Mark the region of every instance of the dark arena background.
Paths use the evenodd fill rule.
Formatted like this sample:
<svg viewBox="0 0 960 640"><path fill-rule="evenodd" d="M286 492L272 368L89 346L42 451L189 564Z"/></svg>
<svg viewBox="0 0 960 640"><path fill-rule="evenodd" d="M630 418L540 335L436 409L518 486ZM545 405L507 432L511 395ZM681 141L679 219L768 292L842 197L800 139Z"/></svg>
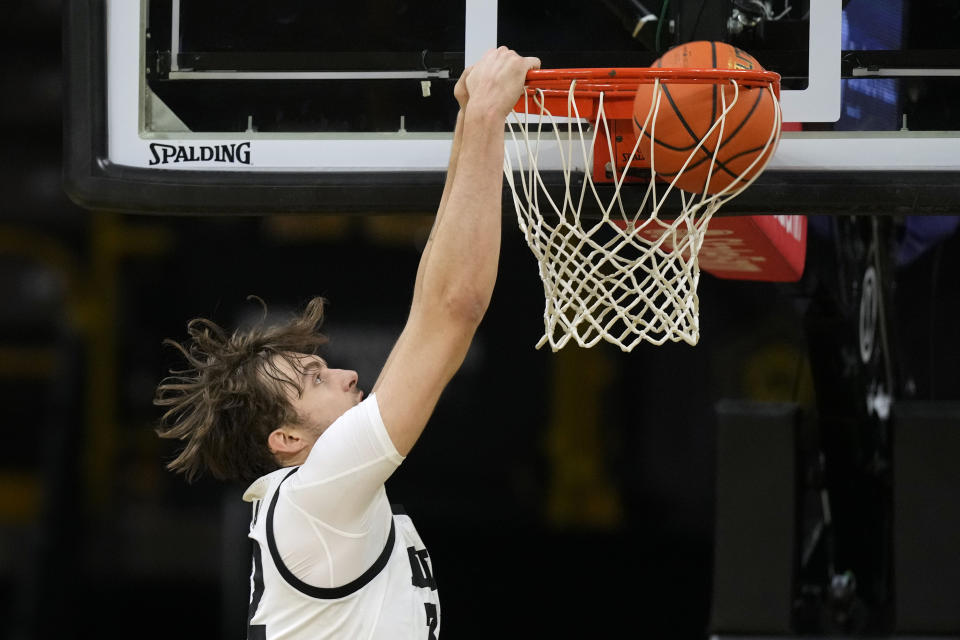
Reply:
<svg viewBox="0 0 960 640"><path fill-rule="evenodd" d="M807 261L802 280L786 283L722 280L705 273L700 282L700 344L643 345L628 354L605 342L591 349L533 349L543 330L543 288L506 196L498 288L464 365L445 392L423 436L386 488L414 518L432 556L442 604L442 638L453 640L505 638L960 637L960 272L959 3L955 0L835 1L842 6L844 109L836 123L805 122L802 135L904 129L955 138L953 167L889 172L772 171L743 196L744 213L810 213ZM57 638L243 638L251 571L244 487L204 479L192 486L163 469L177 449L155 435L154 386L178 360L162 339L184 339L187 320L201 315L232 327L258 318L257 295L279 319L318 295L328 298L326 358L357 373L368 392L406 318L416 269L439 197L442 174L427 168L401 185L395 175L320 183L327 200L291 199L290 183L264 176L244 203L235 185L162 184L147 162L136 170L91 160L104 147L102 77L79 50L103 51L102 1L14 0L4 5L0 167L0 426L0 636L14 640ZM416 53L414 66L451 73L434 79L430 104L398 80L378 86L330 83L327 110L303 83L282 80L270 91L220 79L178 80L169 45L170 2L143 2L156 29L145 48L155 131L177 118L189 131L215 131L240 144L243 132L344 132L361 137L399 126L420 136L450 134L455 110L451 87L464 66L464 2L358 2L316 32L300 27L284 51L222 2L183 2L181 67L225 64L309 69L315 60L294 50L315 37L332 43L331 69L378 69L395 49ZM783 74L785 88L804 89L810 6L834 0L650 2L500 2L499 41L555 66L647 65L671 45L696 38L735 42ZM290 15L317 20L312 3L276 2L278 26ZM920 72L866 82L854 70L887 68ZM641 39L627 27L652 15ZM90 107L92 125L77 127L75 116ZM367 31L350 38L350 28L370 17ZM369 109L362 114L345 102L352 95Z"/></svg>

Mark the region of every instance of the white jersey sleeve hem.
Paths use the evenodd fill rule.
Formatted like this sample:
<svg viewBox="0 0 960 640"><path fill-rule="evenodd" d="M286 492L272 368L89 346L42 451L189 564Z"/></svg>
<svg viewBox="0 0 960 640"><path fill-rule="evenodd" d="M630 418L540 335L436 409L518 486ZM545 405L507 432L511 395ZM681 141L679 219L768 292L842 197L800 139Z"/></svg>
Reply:
<svg viewBox="0 0 960 640"><path fill-rule="evenodd" d="M374 431L383 448L383 451L390 460L399 466L406 459L397 450L391 438L381 415L378 402L375 393L369 396L367 403L361 403L364 407L371 422L374 426Z"/></svg>

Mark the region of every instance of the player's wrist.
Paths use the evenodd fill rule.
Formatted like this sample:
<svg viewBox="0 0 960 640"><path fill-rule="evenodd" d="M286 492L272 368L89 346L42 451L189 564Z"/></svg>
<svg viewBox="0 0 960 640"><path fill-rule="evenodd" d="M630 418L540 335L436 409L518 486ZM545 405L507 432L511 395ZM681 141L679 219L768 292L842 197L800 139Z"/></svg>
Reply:
<svg viewBox="0 0 960 640"><path fill-rule="evenodd" d="M506 118L506 113L497 105L489 103L485 104L480 101L475 100L470 102L463 111L465 123L477 126L502 128Z"/></svg>

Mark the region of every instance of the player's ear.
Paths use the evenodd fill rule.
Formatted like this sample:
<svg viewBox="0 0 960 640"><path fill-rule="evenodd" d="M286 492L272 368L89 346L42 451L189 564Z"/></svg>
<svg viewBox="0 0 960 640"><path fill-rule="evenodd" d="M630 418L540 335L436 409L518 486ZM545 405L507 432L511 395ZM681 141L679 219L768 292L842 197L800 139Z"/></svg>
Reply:
<svg viewBox="0 0 960 640"><path fill-rule="evenodd" d="M288 455L297 453L303 449L307 444L297 431L285 427L281 427L271 432L268 437L268 446L272 454Z"/></svg>

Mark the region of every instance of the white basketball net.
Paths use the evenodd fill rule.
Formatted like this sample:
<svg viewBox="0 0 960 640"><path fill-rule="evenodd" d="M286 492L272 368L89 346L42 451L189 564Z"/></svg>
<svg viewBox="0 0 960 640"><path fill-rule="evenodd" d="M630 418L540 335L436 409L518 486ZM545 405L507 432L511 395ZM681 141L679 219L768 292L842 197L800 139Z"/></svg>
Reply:
<svg viewBox="0 0 960 640"><path fill-rule="evenodd" d="M611 158L615 157L610 125L604 111L604 94L600 94L595 126L584 123L574 99L576 80L569 87L566 114L557 117L546 109L542 90L526 103L526 115L513 112L508 119L509 135L504 165L505 177L512 192L520 229L538 262L545 295L544 333L536 348L548 343L555 352L572 340L582 347L592 347L603 339L628 352L643 341L659 345L667 341L697 344L699 335L697 287L700 275L697 257L713 213L753 182L760 170L749 181L738 177L720 193L693 195L681 191L681 211L662 211L674 184L655 181L655 148L653 144L649 184L625 184L629 162L623 163L623 171L613 176L612 195L605 200L592 180L593 152L597 135L603 135ZM704 141L720 128L708 175L712 174L717 152L721 148L726 117L740 95L737 83L731 80L736 89L729 105L721 90L722 110L707 134L692 150L683 168L697 155ZM548 192L537 163L549 153L559 154L565 192L560 199ZM660 80L655 80L651 107L629 160L633 161L648 125L654 139L656 115L660 107ZM780 136L780 108L765 148L741 175L748 174ZM640 206L628 210L621 196L626 189L646 189ZM585 203L596 204L600 215L581 216Z"/></svg>

